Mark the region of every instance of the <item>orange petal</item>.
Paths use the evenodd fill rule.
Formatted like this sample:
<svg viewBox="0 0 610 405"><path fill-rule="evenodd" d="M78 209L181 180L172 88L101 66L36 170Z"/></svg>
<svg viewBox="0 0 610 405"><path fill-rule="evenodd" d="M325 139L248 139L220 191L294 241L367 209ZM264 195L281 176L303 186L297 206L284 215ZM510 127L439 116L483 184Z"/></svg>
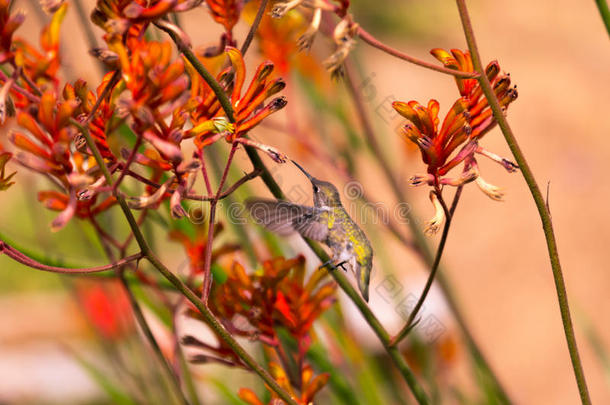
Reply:
<svg viewBox="0 0 610 405"><path fill-rule="evenodd" d="M230 60L234 70L235 74L234 82L234 86L231 98L232 104L234 104L240 99L242 87L245 79L245 66L243 58L241 52L237 48L231 47L227 47L225 51Z"/></svg>
<svg viewBox="0 0 610 405"><path fill-rule="evenodd" d="M44 159L51 160L51 153L45 149L41 146L35 143L29 138L23 134L18 132L13 132L8 135L10 140L16 147L33 154Z"/></svg>
<svg viewBox="0 0 610 405"><path fill-rule="evenodd" d="M239 398L246 402L247 404L252 405L264 405L258 398L254 392L250 389L246 388L240 388L239 392L238 393Z"/></svg>

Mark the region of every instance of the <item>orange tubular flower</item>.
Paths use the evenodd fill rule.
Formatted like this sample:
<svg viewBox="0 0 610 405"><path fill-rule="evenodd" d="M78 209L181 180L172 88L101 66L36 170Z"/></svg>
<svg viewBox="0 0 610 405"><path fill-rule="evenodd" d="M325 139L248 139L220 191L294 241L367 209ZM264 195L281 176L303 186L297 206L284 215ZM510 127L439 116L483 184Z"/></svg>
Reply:
<svg viewBox="0 0 610 405"><path fill-rule="evenodd" d="M88 89L85 81L81 79L77 80L74 85L68 84L64 87L63 94L64 99L72 101L77 106L73 114L76 119L82 123L86 122L93 111L93 107L103 91L107 86L112 73L108 73L104 77L101 84L97 87L97 95ZM112 153L108 144L106 134L113 131L111 120L114 114L115 110L111 97L101 101L96 111L96 115L89 120L88 127L89 131L96 143L98 149L103 157L112 162L117 160L113 153ZM78 150L85 154L92 155L83 138L78 138L75 143Z"/></svg>
<svg viewBox="0 0 610 405"><path fill-rule="evenodd" d="M409 140L418 145L421 151L423 161L428 165L427 172L433 176L432 183L440 184L440 177L444 175L452 168L464 160L464 158L473 152L475 147L473 143L467 143L455 157L448 161L450 157L457 148L470 140L471 128L468 122L467 104L464 99L460 98L454 104L446 116L440 129L438 128L439 120L438 116L439 104L436 100L430 100L426 108L414 100L407 103L397 101L392 104L395 110L410 121L403 128L402 134Z"/></svg>
<svg viewBox="0 0 610 405"><path fill-rule="evenodd" d="M119 101L122 117L133 117L132 129L150 143L158 152L162 159L161 165L167 168L177 166L183 159L180 144L182 140L182 128L186 120L186 113L181 112L181 108L188 99L188 81L184 71L184 63L180 59L173 61L171 44L167 42L148 41L144 39L130 38L125 46L121 41L114 41L110 43L111 49L118 54L124 84L129 93L124 95ZM171 122L167 124L166 117L171 117ZM143 163L144 159L138 158L139 163Z"/></svg>
<svg viewBox="0 0 610 405"><path fill-rule="evenodd" d="M208 9L213 19L225 28L225 32L221 40L221 44L233 46L235 45L232 37L232 30L238 21L245 2L242 0L206 0L206 4L208 5ZM223 47L218 49L219 53L221 52Z"/></svg>
<svg viewBox="0 0 610 405"><path fill-rule="evenodd" d="M231 83L227 83L228 73L223 71L218 78L230 92L230 97L234 112L236 122L230 125L225 118L216 116L223 113L215 95L206 83L197 78L197 74L189 69L192 79L192 97L189 104L196 107L192 108L191 117L194 127L186 133L187 137L196 136L195 145L200 150L223 137L230 143L237 141L260 149L279 162L283 162L287 159L274 149L244 138L248 131L257 125L264 119L273 113L283 108L287 102L285 97L276 97L264 106L265 100L281 91L285 86L285 82L280 78L270 80L269 77L274 68L273 63L266 61L259 66L247 90L242 94L246 74L244 62L240 51L232 47L227 47L226 52L231 62L233 77Z"/></svg>
<svg viewBox="0 0 610 405"><path fill-rule="evenodd" d="M330 282L320 285L324 272L318 272L305 282L305 260L303 256L299 256L294 259L277 258L263 263L263 270L248 275L244 268L235 261L224 283L214 285L211 298L212 309L235 333L258 339L267 344L274 346L279 343L274 329L278 326L285 327L299 343L301 353L305 353L310 342L309 333L314 321L334 302L335 284Z"/></svg>
<svg viewBox="0 0 610 405"><path fill-rule="evenodd" d="M81 218L86 218L96 215L114 204L114 197L109 197L100 204L95 205L96 198L82 200L78 199L79 192L83 190L94 181L90 176L91 170L97 171L95 160L90 156L77 151L72 153L70 147L77 136L77 131L70 123L70 119L76 115L79 101L71 97L63 102L58 102L56 96L53 92L47 91L41 97L38 112L35 117L25 112L18 112L17 117L17 122L21 128L27 130L28 134L18 131L11 133L9 137L12 143L21 150L16 156L16 160L22 165L40 173L47 175L60 187L62 191L44 191L39 193L39 199L47 208L62 212L52 223L52 230L59 230L75 215ZM72 94L68 85L65 94Z"/></svg>
<svg viewBox="0 0 610 405"><path fill-rule="evenodd" d="M271 374L278 383L296 399L297 403L304 405L313 404L313 400L315 396L327 383L330 377L330 373L325 373L315 376L311 366L305 365L301 373L301 378L302 386L299 395L295 392L290 383L290 379L283 368L277 362L270 362L269 365ZM242 400L251 405L265 405L258 397L255 392L247 388L240 388L238 395ZM272 391L272 398L268 405L283 403Z"/></svg>
<svg viewBox="0 0 610 405"><path fill-rule="evenodd" d="M270 372L275 380L301 404L309 404L328 381L329 375L325 373L315 376L312 369L305 361L305 356L311 343L310 331L315 320L334 303L336 286L333 281L322 283L325 273L317 271L309 279L305 281L305 258L300 256L288 260L281 257L263 262L263 267L250 275L239 262L234 261L225 280L214 284L209 302L210 308L231 334L261 341L274 359L269 362ZM276 332L278 328L283 328L293 337L297 345L294 355L299 365L300 383L299 394L295 392L290 379L280 364L273 349L281 345L280 340ZM221 343L216 347L203 342L192 336L188 336L183 339L183 344L201 349L209 353L195 355L191 361L195 363L203 363L213 361L226 365L244 367L242 363L231 350ZM252 404L263 404L250 389L240 389L239 396L246 402ZM189 311L192 317L200 319L201 315L195 311ZM198 258L199 252L190 257L193 264L193 257Z"/></svg>
<svg viewBox="0 0 610 405"><path fill-rule="evenodd" d="M455 77L456 83L461 95L466 99L470 120L469 124L472 128L471 138L476 139L480 138L497 124L493 118L491 109L488 104L476 79ZM487 66L485 72L493 88L497 98L505 112L509 105L518 97L516 86L512 87L509 74L500 74L500 67L497 61L492 61ZM469 51L463 52L456 49L451 50L451 54L443 49L436 48L431 50L431 54L444 64L445 67L468 72L474 72L473 65Z"/></svg>
<svg viewBox="0 0 610 405"><path fill-rule="evenodd" d="M422 158L427 167L427 174L413 176L410 181L412 185L429 184L438 189L442 185L459 186L474 181L484 193L494 200L501 200L503 195L500 189L486 182L480 177L475 154L479 153L501 164L510 172L517 170L517 165L482 148L478 143L481 138L497 124L491 110L476 79L456 78L455 79L461 96L452 106L439 129L439 103L435 100L430 100L426 108L416 101L404 102L397 101L393 103L394 109L409 121L402 129L402 135L418 146L422 154ZM500 73L499 63L493 61L487 67L485 73L491 83L495 94L504 110L517 98L516 88L511 86L510 76ZM434 49L430 52L447 67L467 72L474 72L470 53L452 49L451 54L441 49ZM434 233L444 219L444 212L436 194L431 192L430 197L436 211L434 218L428 223L427 232ZM449 171L464 161L464 170L458 178L445 177Z"/></svg>
<svg viewBox="0 0 610 405"><path fill-rule="evenodd" d="M98 0L96 6L91 16L92 21L106 31L109 35L107 39L115 35L120 35L127 34L136 35L144 30L147 23L156 20L160 20L171 12L179 12L189 10L199 5L203 0L159 0L153 1L135 0Z"/></svg>

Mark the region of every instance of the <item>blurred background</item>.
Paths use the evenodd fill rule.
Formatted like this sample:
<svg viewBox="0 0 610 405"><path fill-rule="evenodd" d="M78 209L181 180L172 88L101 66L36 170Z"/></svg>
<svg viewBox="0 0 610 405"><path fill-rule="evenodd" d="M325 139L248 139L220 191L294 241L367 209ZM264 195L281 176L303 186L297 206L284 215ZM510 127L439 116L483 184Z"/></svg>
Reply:
<svg viewBox="0 0 610 405"><path fill-rule="evenodd" d="M607 209L610 187L605 170L610 159L610 121L606 119L610 98L608 38L594 2L468 1L484 64L495 58L518 86L519 98L509 107L508 118L541 188L547 190L579 345L593 403L610 403L610 268L604 253L610 237L610 215ZM473 185L465 187L449 236L442 270L448 279L469 330L511 398L518 404L575 404L579 400L566 345L544 237L534 203L520 173L509 174L491 161L479 160L484 179L505 190L504 202L493 202ZM140 359L131 369L154 375L146 350L136 339L121 337L121 353L108 355L108 344L121 336L124 319L107 319L121 312L120 299L108 298L97 284L30 270L0 255L0 404L92 404L121 403L121 393L114 397L104 376L121 377L111 364ZM329 39L319 36L311 54L295 62L300 67L286 77L289 106L253 134L258 141L273 145L304 165L312 175L334 182L343 193L344 203L358 222L363 222L376 254L370 304L388 330L395 333L405 321L401 308L408 299L418 296L427 276L426 265L382 226L376 225L349 194L354 188L381 203L382 210L393 212L397 203L375 159L364 149L359 120L342 82L331 82L318 63L329 54ZM409 197L409 207L423 223L434 214L426 188L410 188L406 182L411 175L425 171L418 152L406 144L396 131L402 122L389 105L394 100L440 101L442 118L457 96L453 78L397 60L358 40L356 51L358 77L356 82L382 148ZM455 3L447 0L353 1L354 20L384 42L411 55L435 63L428 50L436 47L467 49ZM43 209L32 192L48 185L19 168L15 186L2 194L0 233L11 241L62 261L86 266L106 263L102 250L93 241L91 230L75 221L58 233L51 233L48 225L55 214ZM432 378L445 387L458 387L463 393L443 396L442 403L460 403L460 394L469 399L478 384L464 340L441 292L435 289L422 312L436 323L432 334L423 334L404 350L418 365L418 352L434 351L437 361ZM83 77L92 83L99 81L94 65L84 56L87 46L73 6L62 29L65 78ZM211 403L231 403L223 396L227 375L256 385L251 375L218 366L193 366L199 389ZM185 14L181 22L196 46L216 45L219 32L204 8ZM312 194L307 180L292 166L266 162L292 200L308 204ZM351 303L340 298L357 345L383 357L381 347ZM35 41L45 16L31 1L17 0L15 8L27 10L27 20L17 34ZM186 265L184 250L158 231L155 248L174 270ZM490 151L511 157L501 133L496 127L481 143ZM308 255L311 269L317 265L306 246L294 238L291 251ZM126 231L120 215L108 215L103 220L115 223L119 233ZM251 183L251 194L269 196L259 179ZM242 39L249 28L247 17L236 27L235 36ZM242 151L236 161L246 171L251 167ZM254 51L246 61L254 67L263 57ZM338 174L337 166L349 171L356 183ZM155 330L162 342L166 331L161 321ZM347 145L355 151L348 159L340 153ZM184 322L179 324L185 331L195 327ZM93 1L83 1L88 11L94 7ZM375 396L364 398L362 403L374 403ZM153 308L147 312L155 327ZM438 235L428 241L435 247ZM222 237L231 240L231 231Z"/></svg>

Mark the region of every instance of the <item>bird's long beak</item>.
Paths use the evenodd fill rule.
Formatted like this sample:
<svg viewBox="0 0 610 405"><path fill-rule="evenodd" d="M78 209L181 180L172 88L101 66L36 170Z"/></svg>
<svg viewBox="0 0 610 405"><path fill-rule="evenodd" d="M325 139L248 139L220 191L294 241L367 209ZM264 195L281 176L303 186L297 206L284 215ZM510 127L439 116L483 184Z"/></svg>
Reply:
<svg viewBox="0 0 610 405"><path fill-rule="evenodd" d="M296 162L293 160L291 160L293 164L299 168L305 175L310 181L312 181L314 180L313 176L312 176L302 167Z"/></svg>

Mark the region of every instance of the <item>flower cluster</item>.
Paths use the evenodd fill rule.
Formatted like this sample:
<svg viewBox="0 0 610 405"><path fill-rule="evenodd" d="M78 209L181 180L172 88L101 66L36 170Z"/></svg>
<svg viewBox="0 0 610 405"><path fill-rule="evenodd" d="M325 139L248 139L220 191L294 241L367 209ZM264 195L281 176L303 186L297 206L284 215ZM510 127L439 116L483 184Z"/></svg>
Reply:
<svg viewBox="0 0 610 405"><path fill-rule="evenodd" d="M0 70L0 125L14 115L19 128L9 136L13 146L20 150L13 161L53 179L58 189L41 192L39 198L48 208L63 212L52 224L53 229L60 229L73 217L90 218L112 206L120 181L127 176L144 184L144 194L127 197L130 207L137 209L154 209L169 198L172 217L179 218L187 214L182 201L195 195L192 191L205 147L222 138L231 143L247 144L260 149L279 162L285 161L285 156L273 148L247 139L248 132L268 116L287 105L284 96L266 101L285 87L282 79L270 77L275 66L270 62L263 62L244 92L246 72L242 55L237 49L229 47L225 51L231 65L218 74L218 80L230 96L236 123L230 123L216 94L193 66L175 54L171 42L149 40L145 31L154 24L179 35L185 44L190 42L184 33L165 20L168 14L190 9L201 4L196 0L161 0L150 2L118 0L99 0L91 16L92 21L105 30L105 46L92 51L110 70L93 93L82 79L60 87L59 70L59 32L68 4L53 5L51 22L42 31L39 50L13 35L25 18L22 13L10 14L10 0L0 2L0 63L13 72L8 76ZM239 18L242 2L238 1L209 2L214 18L230 31ZM120 173L118 184L107 184L93 157L93 152L87 145L83 130L88 131L112 173ZM116 139L118 132L131 135L132 141L128 148ZM191 159L184 150L193 150L184 140L193 139L196 150ZM100 199L100 195L109 192L109 196ZM10 176L3 184L9 185Z"/></svg>
<svg viewBox="0 0 610 405"><path fill-rule="evenodd" d="M303 360L312 340L310 333L314 322L334 303L336 287L333 281L323 282L324 272L317 271L309 279L305 279L305 260L302 255L291 260L280 257L263 262L262 268L250 274L238 261L234 261L228 270L224 282L216 283L213 288L209 304L213 312L233 335L242 336L262 342L265 346L281 353L278 362L269 362L271 373L281 386L293 394L293 382L280 363L285 364L286 356L294 356L294 361L301 366L298 371L300 391L299 403L308 404L316 393L323 387L328 379L327 373L315 376L310 366ZM222 343L218 346L209 345L192 336L188 336L183 340L184 344L201 349L206 352L193 357L195 363L214 361L233 366L244 366ZM279 328L286 330L296 343L295 353L287 353L278 335ZM247 402L253 404L261 403L250 389L242 389L239 396ZM193 244L187 244L192 265L198 266L199 256ZM199 317L194 311L190 315ZM199 246L205 241L199 240Z"/></svg>
<svg viewBox="0 0 610 405"><path fill-rule="evenodd" d="M266 100L284 89L285 83L282 78L270 79L275 65L268 60L259 65L246 91L242 94L245 82L246 73L245 64L241 53L237 48L227 47L226 52L231 62L232 69L221 72L218 77L218 81L225 85L234 113L235 123L229 124L226 118L218 113L222 113L220 102L207 84L194 71L190 70L192 81L190 105L187 109L191 110L190 114L193 127L185 133L185 137L195 137L195 144L199 150L222 138L230 143L237 142L256 147L266 153L274 160L283 163L286 159L283 155L271 147L257 143L244 137L248 132L257 125L261 123L263 119L285 107L287 103L285 96L277 97L265 104Z"/></svg>
<svg viewBox="0 0 610 405"><path fill-rule="evenodd" d="M340 22L334 27L332 36L335 46L335 50L327 59L323 61L323 65L334 79L343 75L343 64L353 49L356 43L355 39L358 32L358 24L354 22L352 16L348 13L349 1L341 1L339 5L335 5L325 0L318 0L311 2L306 2L303 0L289 0L277 2L273 7L270 14L275 18L281 18L289 14L290 11L299 8L313 8L311 22L308 27L298 39L297 43L299 50L307 50L311 48L315 37L320 28L323 11L330 11L341 17Z"/></svg>
<svg viewBox="0 0 610 405"><path fill-rule="evenodd" d="M57 186L59 190L48 190L39 192L38 199L49 209L62 212L52 223L52 230L60 230L75 215L81 218L87 218L99 214L114 204L114 197L110 196L98 203L97 196L87 199L78 199L79 193L92 183L94 176L99 174L95 160L89 154L71 150L73 143L77 136L77 131L70 120L78 114L80 103L74 96L74 87L67 85L64 90L65 100L58 100L52 90L42 94L36 116L20 110L17 114L17 122L23 131L17 130L10 133L9 137L13 145L20 150L15 157L20 164L34 171L48 176Z"/></svg>
<svg viewBox="0 0 610 405"><path fill-rule="evenodd" d="M409 141L417 145L421 152L423 161L427 166L427 173L413 176L409 181L413 185L427 184L434 187L435 191L430 193L430 197L435 207L436 214L426 228L427 234L436 232L445 215L442 205L438 199L439 190L443 186L461 186L474 180L484 193L494 200L501 200L503 195L501 189L484 181L480 175L476 158L476 154L484 155L503 165L510 173L518 169L517 165L486 150L479 145L479 140L497 124L491 109L476 78L455 78L461 98L456 100L448 112L439 128L440 121L438 115L440 107L436 100L430 100L426 106L414 101L405 102L397 101L393 102L394 109L409 121L402 127L402 135ZM516 87L511 87L510 75L501 74L499 64L494 60L487 66L485 73L504 112L517 97ZM441 49L434 49L430 52L447 67L469 73L474 72L470 53L454 49L450 53ZM458 177L447 177L448 173L461 163L465 163L462 172Z"/></svg>
<svg viewBox="0 0 610 405"><path fill-rule="evenodd" d="M278 258L264 262L261 270L249 275L239 262L234 262L229 271L227 281L222 284L216 285L212 292L212 308L235 333L260 340L270 345L280 344L275 329L278 325L285 327L303 346L305 351L309 340L308 335L313 323L334 301L335 284L331 282L321 283L324 272L316 272L309 280L305 281L305 258L300 256L289 260Z"/></svg>
<svg viewBox="0 0 610 405"><path fill-rule="evenodd" d="M330 373L324 373L316 375L309 365L304 366L300 376L302 386L300 395L297 394L290 383L290 379L285 370L277 363L271 361L270 366L271 374L281 387L287 391L300 404L307 405L312 404L315 396L327 383L330 377ZM247 388L241 388L238 394L240 398L248 404L253 405L262 405L265 403L259 399L255 392ZM274 394L268 404L273 405L284 403L279 399Z"/></svg>
<svg viewBox="0 0 610 405"><path fill-rule="evenodd" d="M235 46L236 44L233 38L233 29L239 20L244 4L244 0L206 0L208 10L214 21L223 26L225 31L221 36L219 45L208 49L205 56L215 56L221 54L226 46Z"/></svg>
<svg viewBox="0 0 610 405"><path fill-rule="evenodd" d="M148 1L138 0L134 1L130 0L98 0L95 8L91 16L91 20L107 32L106 38L117 36L123 37L128 36L137 36L144 30L149 23L160 20L169 15L169 13L186 11L194 8L201 4L202 0L158 0Z"/></svg>

